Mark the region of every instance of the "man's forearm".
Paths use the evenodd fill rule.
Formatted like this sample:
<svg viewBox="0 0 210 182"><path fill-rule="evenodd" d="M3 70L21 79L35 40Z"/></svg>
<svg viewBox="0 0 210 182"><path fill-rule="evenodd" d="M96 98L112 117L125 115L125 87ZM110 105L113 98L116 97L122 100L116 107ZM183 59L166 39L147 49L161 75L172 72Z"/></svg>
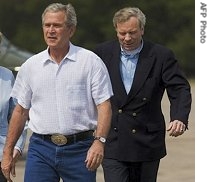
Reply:
<svg viewBox="0 0 210 182"><path fill-rule="evenodd" d="M22 132L25 126L25 123L28 117L28 111L23 109L20 105L17 105L14 110L11 118L9 123L9 127L7 135L7 137L4 149L4 154L6 153L11 155L13 152L14 147Z"/></svg>
<svg viewBox="0 0 210 182"><path fill-rule="evenodd" d="M107 137L111 124L111 119L112 113L110 100L108 100L106 101L101 104L97 106L98 112L98 120L97 127L96 131L95 136L100 136Z"/></svg>

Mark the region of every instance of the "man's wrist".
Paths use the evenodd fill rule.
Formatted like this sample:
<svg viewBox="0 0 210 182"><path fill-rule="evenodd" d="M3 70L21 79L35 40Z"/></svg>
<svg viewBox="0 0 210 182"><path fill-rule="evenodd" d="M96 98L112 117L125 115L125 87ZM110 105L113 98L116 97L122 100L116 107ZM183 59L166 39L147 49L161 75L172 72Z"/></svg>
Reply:
<svg viewBox="0 0 210 182"><path fill-rule="evenodd" d="M96 136L95 135L94 140L97 140L104 144L106 143L106 138L101 136Z"/></svg>

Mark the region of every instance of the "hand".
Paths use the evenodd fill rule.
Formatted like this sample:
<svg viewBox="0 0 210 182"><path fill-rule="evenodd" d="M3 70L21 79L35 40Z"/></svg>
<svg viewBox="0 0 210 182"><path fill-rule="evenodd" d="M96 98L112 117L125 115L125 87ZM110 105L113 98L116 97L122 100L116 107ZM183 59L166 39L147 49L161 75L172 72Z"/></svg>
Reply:
<svg viewBox="0 0 210 182"><path fill-rule="evenodd" d="M186 127L184 123L178 120L173 120L175 121L170 122L169 126L167 130L169 132L169 136L173 136L176 137L183 134L186 129Z"/></svg>
<svg viewBox="0 0 210 182"><path fill-rule="evenodd" d="M15 177L16 176L15 167L16 162L17 162L21 155L20 151L18 149L14 149L13 154L13 159L11 171L12 176Z"/></svg>
<svg viewBox="0 0 210 182"><path fill-rule="evenodd" d="M1 163L1 168L2 172L7 180L7 182L12 182L11 177L10 179L10 175L12 168L13 159L11 155L6 155L8 154L4 155L3 156Z"/></svg>
<svg viewBox="0 0 210 182"><path fill-rule="evenodd" d="M16 175L15 169L15 165L21 155L20 151L16 149L14 149L13 153L13 157L12 157L9 155L7 155L3 156L3 158L1 164L2 171L4 175L7 180L7 182L12 182L11 178L10 177L10 172L12 176L15 177Z"/></svg>
<svg viewBox="0 0 210 182"><path fill-rule="evenodd" d="M88 151L87 156L85 161L86 163L86 167L89 169L87 170L93 171L97 169L100 165L103 159L104 153L104 144L97 140L95 140L92 145Z"/></svg>

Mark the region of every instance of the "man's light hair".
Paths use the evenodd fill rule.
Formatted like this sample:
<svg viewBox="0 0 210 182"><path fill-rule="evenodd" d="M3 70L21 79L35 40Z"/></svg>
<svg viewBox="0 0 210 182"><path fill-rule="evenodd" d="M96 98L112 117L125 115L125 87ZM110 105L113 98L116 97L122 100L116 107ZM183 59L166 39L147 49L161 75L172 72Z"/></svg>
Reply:
<svg viewBox="0 0 210 182"><path fill-rule="evenodd" d="M140 28L144 28L144 27L146 23L146 16L144 14L139 8L135 7L128 7L121 9L115 13L114 17L113 18L113 24L116 29L118 23L123 23L127 21L132 17L136 17L138 20Z"/></svg>

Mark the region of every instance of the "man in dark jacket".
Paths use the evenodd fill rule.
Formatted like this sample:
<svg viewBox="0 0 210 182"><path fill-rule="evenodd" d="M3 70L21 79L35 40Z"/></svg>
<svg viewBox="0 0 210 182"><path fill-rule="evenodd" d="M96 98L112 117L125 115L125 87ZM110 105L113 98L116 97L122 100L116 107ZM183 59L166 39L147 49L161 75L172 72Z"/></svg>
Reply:
<svg viewBox="0 0 210 182"><path fill-rule="evenodd" d="M176 59L172 51L160 45L142 39L146 20L145 16L140 9L133 7L128 8L123 8L114 14L113 23L117 33L118 41L112 41L103 43L97 46L95 50L96 54L100 56L106 65L110 74L114 95L111 99L112 109L112 123L105 147L105 154L103 162L103 169L106 182L156 182L160 159L166 155L165 134L166 129L164 117L161 108L161 100L166 89L170 103L170 123L167 129L170 136L176 137L182 135L188 127L188 118L191 106L191 99L190 86L184 75L179 67Z"/></svg>

